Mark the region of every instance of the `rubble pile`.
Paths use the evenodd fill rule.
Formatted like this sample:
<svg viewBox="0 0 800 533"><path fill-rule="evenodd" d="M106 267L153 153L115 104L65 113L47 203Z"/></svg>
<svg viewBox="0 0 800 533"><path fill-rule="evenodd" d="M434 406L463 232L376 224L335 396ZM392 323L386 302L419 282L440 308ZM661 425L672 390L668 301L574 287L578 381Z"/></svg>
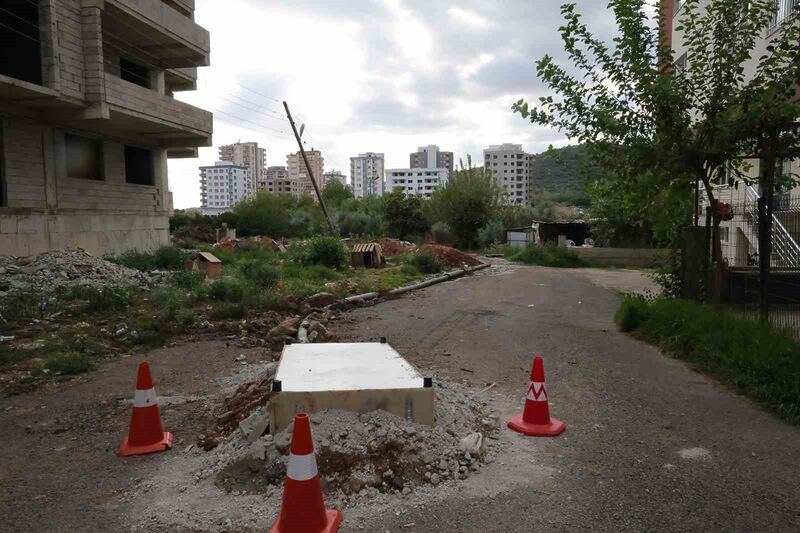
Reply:
<svg viewBox="0 0 800 533"><path fill-rule="evenodd" d="M149 274L115 264L101 258L97 258L82 250L52 251L33 257L0 256L0 301L5 296L23 293L49 292L59 288L77 285L85 285L100 287L125 285L146 286L159 279L160 274Z"/></svg>
<svg viewBox="0 0 800 533"><path fill-rule="evenodd" d="M444 262L448 269L457 268L472 267L480 265L481 261L454 248L448 246L431 244L422 246L417 249L416 253L429 253L433 255L438 259Z"/></svg>
<svg viewBox="0 0 800 533"><path fill-rule="evenodd" d="M320 474L326 498L347 505L382 494L404 496L425 485L433 486L465 479L484 465L493 462L497 456L499 420L496 415L489 414L486 402L465 386L436 381L436 426L415 424L383 411L361 414L332 410L311 415L312 429ZM292 431L291 425L276 435L262 434L268 423L268 407L259 405L234 433L209 454L208 460L212 466L197 473L197 480L213 475L217 486L233 494L250 494L279 493L284 479Z"/></svg>

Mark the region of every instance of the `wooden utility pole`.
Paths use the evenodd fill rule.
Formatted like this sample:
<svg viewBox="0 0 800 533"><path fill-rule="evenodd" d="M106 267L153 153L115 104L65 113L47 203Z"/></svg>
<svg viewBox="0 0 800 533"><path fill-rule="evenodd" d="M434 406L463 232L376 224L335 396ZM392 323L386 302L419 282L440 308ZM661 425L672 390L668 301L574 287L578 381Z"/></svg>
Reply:
<svg viewBox="0 0 800 533"><path fill-rule="evenodd" d="M323 199L303 146L302 141L292 117L287 102L283 100L283 105L287 113L287 117L290 123L308 173L317 196L320 205L322 209L331 230L334 235L338 234L335 226L329 214Z"/></svg>

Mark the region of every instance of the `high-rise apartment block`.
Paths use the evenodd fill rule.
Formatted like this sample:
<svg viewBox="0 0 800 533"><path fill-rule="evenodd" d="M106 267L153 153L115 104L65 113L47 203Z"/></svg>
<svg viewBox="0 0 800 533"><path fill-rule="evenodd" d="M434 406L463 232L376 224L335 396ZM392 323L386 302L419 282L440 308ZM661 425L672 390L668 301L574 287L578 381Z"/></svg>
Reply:
<svg viewBox="0 0 800 533"><path fill-rule="evenodd" d="M323 175L325 185L334 181L338 182L344 186L348 186L347 179L346 175L341 172L342 171L335 170L328 172Z"/></svg>
<svg viewBox="0 0 800 533"><path fill-rule="evenodd" d="M384 174L385 166L383 153L379 153L367 152L351 158L351 183L354 194L356 198L362 198L370 196L382 196L384 192Z"/></svg>
<svg viewBox="0 0 800 533"><path fill-rule="evenodd" d="M306 193L317 201L316 193L305 163L300 152L287 155L287 161L288 177L293 183L293 195L300 196ZM320 151L313 149L305 152L315 180L320 189L322 188L322 176L324 172L324 160Z"/></svg>
<svg viewBox="0 0 800 533"><path fill-rule="evenodd" d="M169 242L169 207L168 158L197 158L197 147L211 145L212 114L174 98L174 92L196 89L197 67L209 65L210 45L209 33L194 21L194 0L96 0L10 0L0 3L0 42L3 48L0 69L0 254L26 256L55 249L82 248L96 255L117 254L130 249L151 250Z"/></svg>
<svg viewBox="0 0 800 533"><path fill-rule="evenodd" d="M249 170L246 166L237 165L229 161L218 161L212 166L200 166L202 210L204 214L213 215L229 211L238 203L253 196L252 191L252 179L249 174Z"/></svg>
<svg viewBox="0 0 800 533"><path fill-rule="evenodd" d="M444 168L448 170L449 175L452 175L454 165L452 152L444 152L440 151L438 146L434 145L430 145L425 147L419 147L417 152L410 154L410 168L420 168L433 169Z"/></svg>
<svg viewBox="0 0 800 533"><path fill-rule="evenodd" d="M293 194L293 183L289 178L287 167L283 166L271 166L267 168L265 176L266 186L265 190L271 194L282 194L280 193Z"/></svg>
<svg viewBox="0 0 800 533"><path fill-rule="evenodd" d="M388 191L400 190L407 196L419 196L425 198L430 198L434 191L447 183L449 176L449 171L445 168L412 168L410 169L388 169L386 172L386 186Z"/></svg>
<svg viewBox="0 0 800 533"><path fill-rule="evenodd" d="M265 177L266 171L266 149L260 148L256 142L238 143L220 146L219 151L219 159L222 161L229 161L237 165L246 167L249 171L253 189L252 192L255 195L256 190L266 190L267 186Z"/></svg>
<svg viewBox="0 0 800 533"><path fill-rule="evenodd" d="M529 205L531 200L532 166L533 156L525 152L520 144L503 144L501 145L492 145L484 150L484 167L491 172L497 182L504 190L504 201L508 204Z"/></svg>

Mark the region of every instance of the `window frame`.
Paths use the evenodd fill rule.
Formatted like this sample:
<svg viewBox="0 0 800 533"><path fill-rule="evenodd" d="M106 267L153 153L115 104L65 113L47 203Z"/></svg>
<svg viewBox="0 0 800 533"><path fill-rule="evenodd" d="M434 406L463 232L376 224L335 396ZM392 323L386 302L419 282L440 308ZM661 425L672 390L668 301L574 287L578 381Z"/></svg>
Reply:
<svg viewBox="0 0 800 533"><path fill-rule="evenodd" d="M87 181L106 182L105 159L105 145L104 140L100 137L68 130L63 131L64 147L64 171L67 178ZM70 162L69 137L89 142L95 145L98 150L96 166L95 170L99 173L96 177L89 177L73 175L70 172Z"/></svg>
<svg viewBox="0 0 800 533"><path fill-rule="evenodd" d="M152 187L156 187L156 181L155 162L154 158L155 154L154 149L137 145L127 144L123 144L123 154L125 170L125 184L130 185ZM149 165L150 169L151 177L150 183L143 183L139 181L131 181L129 177L128 154L128 150L147 151L150 156L150 161Z"/></svg>

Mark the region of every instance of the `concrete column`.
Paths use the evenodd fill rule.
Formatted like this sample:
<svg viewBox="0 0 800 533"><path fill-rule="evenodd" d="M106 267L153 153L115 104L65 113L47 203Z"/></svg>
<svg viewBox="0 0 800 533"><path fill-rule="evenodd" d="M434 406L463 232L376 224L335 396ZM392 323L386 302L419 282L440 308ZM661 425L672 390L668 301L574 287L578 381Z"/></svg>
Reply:
<svg viewBox="0 0 800 533"><path fill-rule="evenodd" d="M46 208L55 210L58 206L58 183L56 165L56 159L55 132L53 126L44 125L42 128L42 152L44 175Z"/></svg>
<svg viewBox="0 0 800 533"><path fill-rule="evenodd" d="M165 84L165 73L162 69L158 71L150 71L150 84L152 89L156 92L161 95L165 95L166 91Z"/></svg>
<svg viewBox="0 0 800 533"><path fill-rule="evenodd" d="M82 35L84 58L85 99L92 104L97 104L105 102L106 97L105 86L102 26L102 12L104 5L103 0L83 0L81 6Z"/></svg>
<svg viewBox="0 0 800 533"><path fill-rule="evenodd" d="M39 11L39 21L41 54L42 80L44 86L57 91L60 91L60 70L57 58L59 54L59 48L57 36L57 26L54 2L51 0L44 0L40 2Z"/></svg>

